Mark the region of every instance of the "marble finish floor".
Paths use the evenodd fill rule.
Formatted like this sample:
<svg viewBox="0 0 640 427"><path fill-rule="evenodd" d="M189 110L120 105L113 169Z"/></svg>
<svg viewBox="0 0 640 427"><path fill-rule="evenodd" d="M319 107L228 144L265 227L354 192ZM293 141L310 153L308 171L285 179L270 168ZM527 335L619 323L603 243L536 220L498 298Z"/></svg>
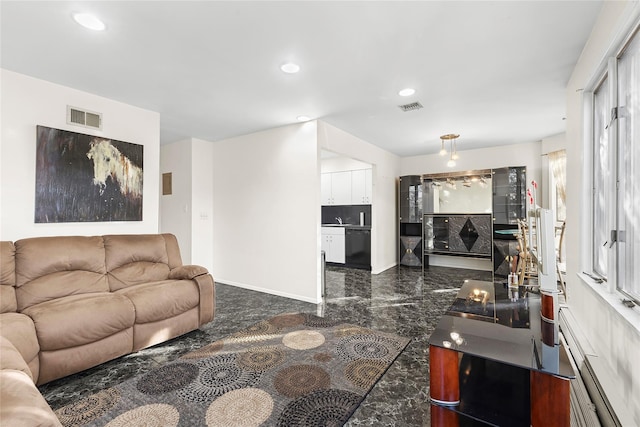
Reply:
<svg viewBox="0 0 640 427"><path fill-rule="evenodd" d="M343 320L366 327L411 338L411 342L366 398L347 423L346 426L430 426L428 386L428 339L441 316L453 301L456 291L464 279L493 280L490 272L432 266L423 273L420 268L394 267L378 275L371 275L368 271L331 267L327 267L325 301L317 305L216 283L217 309L215 320L197 330L163 344L123 357L88 370L41 386L40 390L54 410L85 396L115 385L131 377L142 374L186 353L274 315L285 312L306 312Z"/></svg>

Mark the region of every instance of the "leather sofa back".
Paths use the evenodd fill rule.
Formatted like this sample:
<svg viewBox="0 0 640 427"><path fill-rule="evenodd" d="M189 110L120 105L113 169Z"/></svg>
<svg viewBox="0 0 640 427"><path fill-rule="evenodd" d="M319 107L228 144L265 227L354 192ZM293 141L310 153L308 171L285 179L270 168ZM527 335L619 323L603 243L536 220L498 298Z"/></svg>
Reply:
<svg viewBox="0 0 640 427"><path fill-rule="evenodd" d="M168 280L170 270L181 264L171 265L167 244L168 239L163 235L153 234L155 235L103 235L106 255L105 260L110 290L115 291L138 284L164 280ZM176 260L172 258L174 264Z"/></svg>
<svg viewBox="0 0 640 427"><path fill-rule="evenodd" d="M15 242L16 295L18 312L33 305L65 296L80 294L100 292L109 292L105 264L105 247L101 236L60 236L56 237L38 237L19 240Z"/></svg>
<svg viewBox="0 0 640 427"><path fill-rule="evenodd" d="M179 245L176 237L174 234L166 233L162 235L165 241L167 253L169 261L169 267L172 269L184 265L181 258Z"/></svg>
<svg viewBox="0 0 640 427"><path fill-rule="evenodd" d="M0 312L20 312L33 305L65 296L90 293L115 291L138 284L169 279L170 270L182 265L179 246L176 237L172 234L73 236L39 237L23 239L15 242L1 242Z"/></svg>
<svg viewBox="0 0 640 427"><path fill-rule="evenodd" d="M13 312L17 311L17 303L15 293L15 248L13 243L9 241L2 241L0 244L0 313Z"/></svg>

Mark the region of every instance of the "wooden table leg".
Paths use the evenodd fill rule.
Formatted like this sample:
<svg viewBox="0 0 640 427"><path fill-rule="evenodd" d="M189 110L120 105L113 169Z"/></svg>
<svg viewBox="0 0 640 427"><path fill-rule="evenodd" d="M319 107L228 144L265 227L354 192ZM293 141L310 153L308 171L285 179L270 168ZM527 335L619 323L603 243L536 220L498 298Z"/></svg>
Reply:
<svg viewBox="0 0 640 427"><path fill-rule="evenodd" d="M429 351L430 387L430 396L432 400L438 403L448 405L455 405L459 403L460 399L459 374L459 359L458 352L448 349L431 345Z"/></svg>
<svg viewBox="0 0 640 427"><path fill-rule="evenodd" d="M548 374L536 371L531 371L530 378L531 425L533 427L570 427L570 380L561 378Z"/></svg>
<svg viewBox="0 0 640 427"><path fill-rule="evenodd" d="M458 413L450 409L448 409L442 406L431 404L430 411L431 427L459 427L459 417Z"/></svg>

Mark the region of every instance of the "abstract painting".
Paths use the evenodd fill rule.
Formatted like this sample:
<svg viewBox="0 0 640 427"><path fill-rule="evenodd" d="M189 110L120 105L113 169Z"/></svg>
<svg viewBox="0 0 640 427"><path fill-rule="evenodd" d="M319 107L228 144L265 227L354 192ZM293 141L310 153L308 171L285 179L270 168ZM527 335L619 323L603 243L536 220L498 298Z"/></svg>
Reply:
<svg viewBox="0 0 640 427"><path fill-rule="evenodd" d="M143 157L143 145L134 144L120 141L41 126L37 126L35 223L130 221L142 221Z"/></svg>

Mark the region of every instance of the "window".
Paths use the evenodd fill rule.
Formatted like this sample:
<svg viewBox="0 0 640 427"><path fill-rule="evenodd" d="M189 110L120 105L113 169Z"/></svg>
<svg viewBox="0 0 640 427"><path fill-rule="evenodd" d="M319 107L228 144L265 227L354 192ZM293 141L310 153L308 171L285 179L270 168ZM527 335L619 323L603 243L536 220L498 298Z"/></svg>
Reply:
<svg viewBox="0 0 640 427"><path fill-rule="evenodd" d="M618 287L640 301L640 275L635 274L640 268L640 138L640 33L637 33L624 50L618 61L618 127L617 131L618 141L618 178L619 184L617 210L617 216L618 242L618 264L619 272Z"/></svg>
<svg viewBox="0 0 640 427"><path fill-rule="evenodd" d="M607 280L611 287L640 302L640 35L637 31L616 57L609 61L607 73L593 92L592 143L593 157L592 196L592 267L593 273Z"/></svg>
<svg viewBox="0 0 640 427"><path fill-rule="evenodd" d="M606 187L612 180L609 164L609 144L607 127L607 120L610 110L610 105L608 93L609 78L605 78L594 93L593 142L593 206L592 210L593 226L593 270L600 277L607 278L607 251L609 228L606 216L607 212L607 207L611 205L610 197L611 193L606 191Z"/></svg>
<svg viewBox="0 0 640 427"><path fill-rule="evenodd" d="M560 226L566 219L566 150L560 150L558 151L548 153L549 166L550 172L549 178L550 182L551 203L552 209L555 213L557 226Z"/></svg>

